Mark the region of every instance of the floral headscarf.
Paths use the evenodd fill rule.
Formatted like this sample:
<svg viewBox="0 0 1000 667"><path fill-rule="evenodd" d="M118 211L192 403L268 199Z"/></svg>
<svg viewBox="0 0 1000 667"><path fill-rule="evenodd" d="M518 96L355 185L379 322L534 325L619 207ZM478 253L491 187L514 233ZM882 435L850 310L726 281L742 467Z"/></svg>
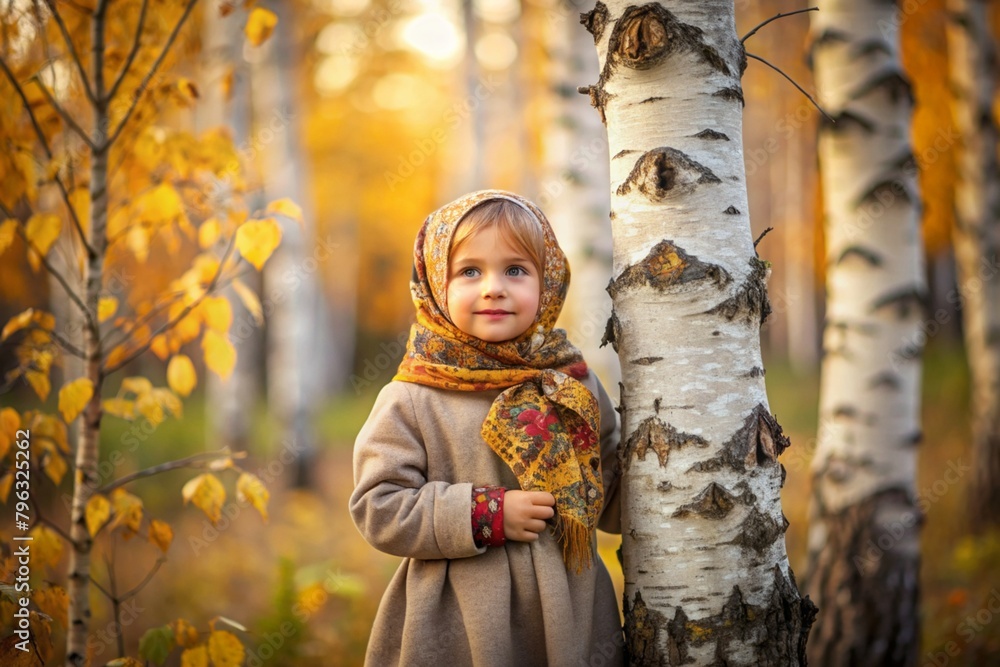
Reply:
<svg viewBox="0 0 1000 667"><path fill-rule="evenodd" d="M549 491L556 498L556 533L563 546L564 561L578 570L591 563L593 534L603 502L600 454L597 444L600 427L599 407L592 393L579 381L589 374L580 352L568 340L564 330L553 328L564 302L570 275L568 264L544 215L533 203L515 194L499 190L472 192L440 208L426 219L416 238L411 293L416 309L416 323L412 326L405 356L394 379L458 391L504 390L495 400L482 427L481 436L515 474L523 490ZM446 308L448 259L452 237L463 216L480 203L495 199L509 200L529 211L543 228L545 245L539 312L532 326L516 339L497 343L488 342L462 332L449 319Z"/></svg>

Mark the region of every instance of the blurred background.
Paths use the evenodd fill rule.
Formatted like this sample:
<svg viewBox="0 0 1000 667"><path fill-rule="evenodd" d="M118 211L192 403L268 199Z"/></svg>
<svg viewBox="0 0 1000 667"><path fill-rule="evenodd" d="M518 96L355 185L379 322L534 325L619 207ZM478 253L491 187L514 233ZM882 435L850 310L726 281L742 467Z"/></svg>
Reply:
<svg viewBox="0 0 1000 667"><path fill-rule="evenodd" d="M257 47L248 42L244 11L221 16L217 2L200 2L180 35L164 75L174 93L142 122L142 138L182 130L204 146L220 129L242 166L233 186L253 210L282 197L299 204L302 222L285 225L281 245L260 273L244 278L260 305L227 288L234 319L229 335L238 357L226 382L207 372L198 346L186 347L199 379L179 418L129 421L105 417L101 437L102 462L118 476L225 445L248 453L242 464L271 490L268 521L230 492L216 525L180 498L191 471L177 470L130 485L149 515L169 520L175 536L162 564L117 626L105 599L94 594L91 654L96 665L116 657L119 635L132 655L145 631L183 617L200 627L220 615L242 624L248 665L360 665L379 597L399 561L370 549L361 539L347 514L353 441L379 389L393 377L413 315L408 289L414 234L431 210L470 190L487 187L513 190L535 200L550 217L575 270L563 324L610 388L618 385L614 356L598 348L610 303L603 289L611 273L607 141L597 113L576 89L597 81L597 54L577 15L594 5L551 0L288 0L255 3L277 17L271 37ZM968 378L961 334L951 233L957 140L948 105L944 0L906 3L901 13L904 62L916 94L913 141L919 166L931 312L950 313L927 337L918 496L926 501L922 575L923 656L955 641L962 649L947 664L981 665L1000 654L1000 618L980 613L1000 597L1000 534L972 536L965 522L965 480L941 486L941 471L969 459ZM773 265L769 289L773 312L762 329L770 404L793 444L783 458L789 477L783 493L792 569L804 573L810 459L815 442L823 300L823 241L816 147L818 111L776 72L752 60L744 77L744 147L754 236L773 228L757 249ZM108 252L109 291L123 303L171 284L199 254L197 245L157 229ZM17 240L0 258L0 322L34 306L70 323L74 315L57 283L31 263ZM814 90L806 58L808 14L773 23L752 38L752 51L779 66L808 91ZM160 559L160 550L111 532L95 548L95 569L112 560L123 591L142 581ZM805 3L737 0L737 26L741 34L775 13L804 8ZM67 525L71 474L42 488L41 512L56 524ZM167 365L149 352L121 371L164 385ZM20 382L0 396L1 404L23 410L39 405L33 389ZM620 584L616 537L601 535L602 554ZM64 549L47 566L45 578L60 582L67 557ZM81 371L69 361L52 371L54 387ZM12 344L0 345L0 370L18 364ZM52 664L62 663L63 630L55 629ZM57 246L52 260L72 265L72 251ZM10 540L9 511L3 510L0 538ZM151 3L150 21L165 3ZM55 412L54 393L42 406Z"/></svg>

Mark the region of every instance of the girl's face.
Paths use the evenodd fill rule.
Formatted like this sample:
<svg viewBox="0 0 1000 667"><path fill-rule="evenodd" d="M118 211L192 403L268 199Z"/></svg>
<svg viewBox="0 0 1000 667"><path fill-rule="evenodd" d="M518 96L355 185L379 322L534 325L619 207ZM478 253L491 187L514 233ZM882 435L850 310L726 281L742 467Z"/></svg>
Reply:
<svg viewBox="0 0 1000 667"><path fill-rule="evenodd" d="M498 233L495 228L487 228L466 238L459 248L450 253L447 290L447 304L450 317L455 326L465 333L488 342L500 342L517 338L532 325L537 315L540 297L540 276L527 254Z"/></svg>

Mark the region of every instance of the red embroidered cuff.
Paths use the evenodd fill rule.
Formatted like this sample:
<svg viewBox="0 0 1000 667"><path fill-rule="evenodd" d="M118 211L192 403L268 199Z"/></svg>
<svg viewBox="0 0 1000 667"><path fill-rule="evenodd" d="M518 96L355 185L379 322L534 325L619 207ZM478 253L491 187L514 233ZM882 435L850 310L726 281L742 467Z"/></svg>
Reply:
<svg viewBox="0 0 1000 667"><path fill-rule="evenodd" d="M475 487L472 491L472 527L474 540L477 547L490 546L502 546L505 542L503 523L503 503L505 488L501 487Z"/></svg>

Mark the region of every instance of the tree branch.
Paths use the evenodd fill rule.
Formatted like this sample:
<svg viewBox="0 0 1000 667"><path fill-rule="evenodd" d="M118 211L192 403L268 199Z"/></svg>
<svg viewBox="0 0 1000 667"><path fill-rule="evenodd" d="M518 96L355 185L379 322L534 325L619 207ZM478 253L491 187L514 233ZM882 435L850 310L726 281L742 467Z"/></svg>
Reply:
<svg viewBox="0 0 1000 667"><path fill-rule="evenodd" d="M73 44L72 39L61 16L55 6L54 0L45 0L46 4L49 8L61 32L66 43L70 55L76 66L83 85L84 90L87 97L93 104L97 105L97 100L92 89L84 66Z"/></svg>
<svg viewBox="0 0 1000 667"><path fill-rule="evenodd" d="M133 114L143 94L158 70L177 37L180 31L198 0L188 0L181 16L167 40L161 52L151 68L133 94L133 98L129 107L118 126L100 147L101 152L108 149L113 145Z"/></svg>
<svg viewBox="0 0 1000 667"><path fill-rule="evenodd" d="M87 321L88 325L93 331L98 332L97 324L92 317L90 312L79 296L69 285L64 277L51 264L47 259L27 236L23 223L20 219L15 216L0 201L0 210L8 218L17 220L18 224L16 228L19 234L27 245L39 255L42 264L52 276L56 279L66 292L68 297L78 306Z"/></svg>
<svg viewBox="0 0 1000 667"><path fill-rule="evenodd" d="M156 336L164 331L173 327L204 300L208 295L212 293L219 279L226 262L235 246L235 232L230 238L228 245L212 279L201 295L185 308L174 318L164 324L150 335L149 340L120 362L109 368L103 369L103 374L107 376L123 367L148 350Z"/></svg>
<svg viewBox="0 0 1000 667"><path fill-rule="evenodd" d="M747 57L757 60L772 68L784 77L796 87L802 94L806 96L813 105L829 120L833 123L836 122L802 87L780 69L764 59L748 52L746 52Z"/></svg>
<svg viewBox="0 0 1000 667"><path fill-rule="evenodd" d="M138 584L119 598L119 602L125 602L139 593L146 586L163 564L167 562L166 558L162 556L157 559L157 560L153 567L147 574L143 580Z"/></svg>
<svg viewBox="0 0 1000 667"><path fill-rule="evenodd" d="M767 227L757 238L753 243L755 250L759 243L769 232L773 231L773 227Z"/></svg>
<svg viewBox="0 0 1000 667"><path fill-rule="evenodd" d="M134 41L131 49L125 61L122 69L104 100L109 103L112 102L119 88L132 65L140 47L142 33L148 4L148 0L143 0L140 10Z"/></svg>
<svg viewBox="0 0 1000 667"><path fill-rule="evenodd" d="M142 478L153 476L165 472L186 467L197 467L201 463L225 457L239 457L239 453L233 453L228 448L215 452L206 452L197 454L181 459L161 464L129 474L111 482L93 493L107 494L115 489Z"/></svg>
<svg viewBox="0 0 1000 667"><path fill-rule="evenodd" d="M40 330L45 332L57 341L62 348L67 352L81 359L86 359L86 354L81 350L73 345L59 334L54 331L49 330L39 326L36 324L29 324L24 330Z"/></svg>
<svg viewBox="0 0 1000 667"><path fill-rule="evenodd" d="M742 44L764 26L778 19L801 13L815 11L819 11L819 7L809 7L811 8L802 9L784 13L780 12L774 16L760 23L744 36L741 40L741 44Z"/></svg>
<svg viewBox="0 0 1000 667"><path fill-rule="evenodd" d="M34 79L49 103L63 120L93 151L96 147L91 138L59 104L41 80L40 76L37 73L30 78Z"/></svg>

